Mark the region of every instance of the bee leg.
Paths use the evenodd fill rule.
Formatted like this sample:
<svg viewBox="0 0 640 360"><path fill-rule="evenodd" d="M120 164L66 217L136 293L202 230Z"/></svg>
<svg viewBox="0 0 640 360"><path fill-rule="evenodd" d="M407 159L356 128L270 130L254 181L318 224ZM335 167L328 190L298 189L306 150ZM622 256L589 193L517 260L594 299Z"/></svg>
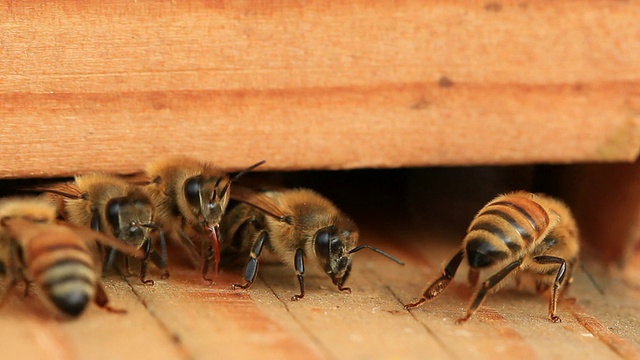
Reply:
<svg viewBox="0 0 640 360"><path fill-rule="evenodd" d="M17 279L13 278L9 283L0 301L0 308L4 306L10 295L17 285L18 281Z"/></svg>
<svg viewBox="0 0 640 360"><path fill-rule="evenodd" d="M349 263L342 278L334 278L333 281L334 285L337 285L339 291L346 291L350 293L351 293L351 288L349 287L345 287L343 286L350 274L351 270L351 263Z"/></svg>
<svg viewBox="0 0 640 360"><path fill-rule="evenodd" d="M414 303L411 303L404 305L405 310L421 306L424 303L431 300L439 295L449 284L455 275L463 259L464 252L461 250L449 261L444 270L443 275L434 282L424 291L421 299Z"/></svg>
<svg viewBox="0 0 640 360"><path fill-rule="evenodd" d="M563 284L558 297L559 301L562 300L566 300L575 303L576 299L572 297L570 298L565 298L564 296L568 291L572 284L574 280L573 273L577 264L577 260L575 259L570 260L567 267L566 281ZM595 288L600 294L604 295L604 291L601 287L595 280L590 272L587 271L583 264L581 267L583 271Z"/></svg>
<svg viewBox="0 0 640 360"><path fill-rule="evenodd" d="M304 253L302 249L298 248L296 251L294 258L294 264L300 288L300 294L292 296L291 301L295 301L299 300L303 298L305 293L304 282Z"/></svg>
<svg viewBox="0 0 640 360"><path fill-rule="evenodd" d="M8 263L5 266L5 273L9 279L11 279L0 301L0 307L4 306L10 295L18 284L18 278L23 279L25 282L28 289L28 283L25 279L23 272L19 266L18 266L17 262L21 262L20 257L18 253L19 249L17 245L14 241L10 241L8 252L10 254Z"/></svg>
<svg viewBox="0 0 640 360"><path fill-rule="evenodd" d="M214 256L214 252L212 244L203 240L202 245L202 256L201 273L202 279L210 285L214 285L214 280L207 277L209 271L210 263Z"/></svg>
<svg viewBox="0 0 640 360"><path fill-rule="evenodd" d="M561 322L561 318L556 315L558 295L558 290L565 278L567 266L565 260L561 258L553 256L534 256L534 261L539 264L560 264L554 282L548 311L550 320L554 322Z"/></svg>
<svg viewBox="0 0 640 360"><path fill-rule="evenodd" d="M148 260L150 256L151 245L151 241L148 239L146 239L143 245L144 249L144 256L141 260L141 264L140 275L139 277L142 283L146 285L153 285L155 284L154 280L148 279L146 279L147 265Z"/></svg>
<svg viewBox="0 0 640 360"><path fill-rule="evenodd" d="M541 294L545 292L549 289L550 286L548 284L541 282L536 282L535 286L536 288L536 292L539 294Z"/></svg>
<svg viewBox="0 0 640 360"><path fill-rule="evenodd" d="M259 234L253 246L250 254L250 258L246 266L245 271L245 284L241 284L235 283L231 285L233 289L239 288L248 289L254 281L258 271L259 265L258 259L261 254L264 245L268 240L268 233L263 230Z"/></svg>
<svg viewBox="0 0 640 360"><path fill-rule="evenodd" d="M91 226L92 229L97 232L101 232L101 225L100 214L97 208L92 211Z"/></svg>
<svg viewBox="0 0 640 360"><path fill-rule="evenodd" d="M474 287L477 285L479 278L479 270L474 268L470 268L468 274L468 282L470 287Z"/></svg>
<svg viewBox="0 0 640 360"><path fill-rule="evenodd" d="M114 262L118 251L112 248L107 248L107 255L102 269L103 273L108 273L113 267Z"/></svg>
<svg viewBox="0 0 640 360"><path fill-rule="evenodd" d="M23 295L24 299L25 298L29 296L29 290L31 286L32 282L30 281L25 280L24 283L25 283L25 287Z"/></svg>
<svg viewBox="0 0 640 360"><path fill-rule="evenodd" d="M178 231L179 236L181 240L180 244L187 252L187 254L194 267L199 266L201 262L199 254L197 252L196 247L191 238L187 235L185 229L186 223L183 217L180 228Z"/></svg>
<svg viewBox="0 0 640 360"><path fill-rule="evenodd" d="M520 290L521 288L522 290L522 278L521 273L517 273L515 276L515 279L516 289Z"/></svg>
<svg viewBox="0 0 640 360"><path fill-rule="evenodd" d="M152 258L151 259L154 263L159 269L164 270L164 272L161 276L161 279L166 279L170 277L168 269L168 257L166 240L163 231L159 228L159 243L160 253L154 250L155 251L151 254Z"/></svg>
<svg viewBox="0 0 640 360"><path fill-rule="evenodd" d="M123 314L127 312L127 310L114 308L108 305L109 300L107 295L104 289L102 284L98 281L96 284L96 291L94 301L98 306L110 312L115 313Z"/></svg>
<svg viewBox="0 0 640 360"><path fill-rule="evenodd" d="M130 257L125 255L123 255L123 263L125 274L125 276L130 277L134 275L130 267Z"/></svg>
<svg viewBox="0 0 640 360"><path fill-rule="evenodd" d="M164 270L164 272L161 276L161 279L166 279L170 277L170 275L167 269L167 263L163 260L162 255L158 254L158 252L154 251L153 250L150 254L150 259L159 269Z"/></svg>
<svg viewBox="0 0 640 360"><path fill-rule="evenodd" d="M519 260L514 261L482 283L481 287L475 296L468 309L464 317L457 320L456 323L459 324L466 322L475 312L484 300L488 292L503 280L513 271L519 267L522 263L522 259L517 259Z"/></svg>

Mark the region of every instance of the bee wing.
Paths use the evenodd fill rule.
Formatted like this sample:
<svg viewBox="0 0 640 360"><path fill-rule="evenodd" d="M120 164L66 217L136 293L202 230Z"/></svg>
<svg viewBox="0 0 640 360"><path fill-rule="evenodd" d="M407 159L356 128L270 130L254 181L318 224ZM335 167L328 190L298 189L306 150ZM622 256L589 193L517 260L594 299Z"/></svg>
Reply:
<svg viewBox="0 0 640 360"><path fill-rule="evenodd" d="M148 176L143 172L138 172L132 174L122 175L121 177L129 183L135 185L142 185L140 186L148 185L154 182L154 179L153 179Z"/></svg>
<svg viewBox="0 0 640 360"><path fill-rule="evenodd" d="M65 182L63 183L59 183L48 186L33 187L24 189L23 190L27 191L42 192L60 196L65 198L76 199L83 199L86 195L81 192L73 182Z"/></svg>
<svg viewBox="0 0 640 360"><path fill-rule="evenodd" d="M230 198L244 203L254 207L264 212L264 213L284 222L290 222L290 215L284 211L269 197L263 193L254 190L240 185L235 184L230 194Z"/></svg>
<svg viewBox="0 0 640 360"><path fill-rule="evenodd" d="M0 224L2 228L9 236L9 238L18 239L30 239L34 237L41 231L44 224L40 223L34 223L33 221L20 217L13 217L9 218L5 218L1 220Z"/></svg>
<svg viewBox="0 0 640 360"><path fill-rule="evenodd" d="M74 231L84 239L88 240L94 240L128 255L140 258L144 257L144 253L142 249L129 245L112 237L106 235L95 231L89 228L74 224L66 221L59 220L55 223L69 228Z"/></svg>

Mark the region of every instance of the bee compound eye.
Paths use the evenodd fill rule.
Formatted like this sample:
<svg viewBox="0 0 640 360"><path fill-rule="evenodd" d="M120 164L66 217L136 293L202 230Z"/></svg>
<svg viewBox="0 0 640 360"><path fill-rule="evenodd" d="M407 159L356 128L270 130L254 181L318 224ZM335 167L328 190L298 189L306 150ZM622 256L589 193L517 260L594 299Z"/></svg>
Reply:
<svg viewBox="0 0 640 360"><path fill-rule="evenodd" d="M107 220L116 230L119 226L121 207L121 200L119 199L114 199L107 204Z"/></svg>
<svg viewBox="0 0 640 360"><path fill-rule="evenodd" d="M315 240L315 251L318 256L325 259L329 257L330 251L330 239L331 237L329 229L325 228L320 230L316 233Z"/></svg>
<svg viewBox="0 0 640 360"><path fill-rule="evenodd" d="M198 207L200 204L201 180L199 176L191 178L185 183L184 188L185 195L187 200L190 205Z"/></svg>

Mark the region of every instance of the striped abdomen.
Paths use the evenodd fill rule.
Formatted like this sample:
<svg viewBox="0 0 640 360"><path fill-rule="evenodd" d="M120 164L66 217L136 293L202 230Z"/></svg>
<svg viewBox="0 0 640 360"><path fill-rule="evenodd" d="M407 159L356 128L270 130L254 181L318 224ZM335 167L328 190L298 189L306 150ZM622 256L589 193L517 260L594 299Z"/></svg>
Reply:
<svg viewBox="0 0 640 360"><path fill-rule="evenodd" d="M65 228L52 226L47 231L43 231L40 235L32 239L23 251L28 273L35 284L36 288L45 301L64 314L74 317L80 315L94 296L97 278L94 265L94 260L85 243L74 233Z"/></svg>
<svg viewBox="0 0 640 360"><path fill-rule="evenodd" d="M537 202L532 194L524 192L518 192L497 197L480 210L472 222L464 241L464 246L467 258L471 267L477 268L489 266L495 263L527 252L537 242L548 233L551 222L549 211Z"/></svg>

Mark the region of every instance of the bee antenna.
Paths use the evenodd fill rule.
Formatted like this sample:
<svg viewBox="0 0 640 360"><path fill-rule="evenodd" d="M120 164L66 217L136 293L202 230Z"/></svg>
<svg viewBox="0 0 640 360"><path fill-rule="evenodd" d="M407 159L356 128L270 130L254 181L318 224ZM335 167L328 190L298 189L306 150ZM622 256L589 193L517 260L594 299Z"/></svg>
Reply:
<svg viewBox="0 0 640 360"><path fill-rule="evenodd" d="M352 254L366 248L384 256L397 263L404 266L405 264L404 262L385 252L375 247L368 245L364 244L366 245L361 245L356 247L349 251L349 254Z"/></svg>
<svg viewBox="0 0 640 360"><path fill-rule="evenodd" d="M217 192L217 188L220 183L222 179L222 177L219 178L218 177L214 185L214 190L211 197L210 202L214 201L216 198ZM221 194L224 196L224 192L227 190L223 190ZM225 187L226 189L226 186Z"/></svg>
<svg viewBox="0 0 640 360"><path fill-rule="evenodd" d="M601 295L604 295L605 293L601 286L599 284L595 279L591 273L587 270L583 262L580 262L580 266L582 271L583 271L594 287Z"/></svg>
<svg viewBox="0 0 640 360"><path fill-rule="evenodd" d="M147 228L154 230L158 230L159 228L159 226L153 223L148 223L146 224L140 224L139 226Z"/></svg>
<svg viewBox="0 0 640 360"><path fill-rule="evenodd" d="M239 178L247 173L252 171L256 168L266 163L266 159L252 165L238 173L232 178L229 179L229 181L222 190L221 193L221 197L225 197L224 196L233 182L237 181Z"/></svg>

